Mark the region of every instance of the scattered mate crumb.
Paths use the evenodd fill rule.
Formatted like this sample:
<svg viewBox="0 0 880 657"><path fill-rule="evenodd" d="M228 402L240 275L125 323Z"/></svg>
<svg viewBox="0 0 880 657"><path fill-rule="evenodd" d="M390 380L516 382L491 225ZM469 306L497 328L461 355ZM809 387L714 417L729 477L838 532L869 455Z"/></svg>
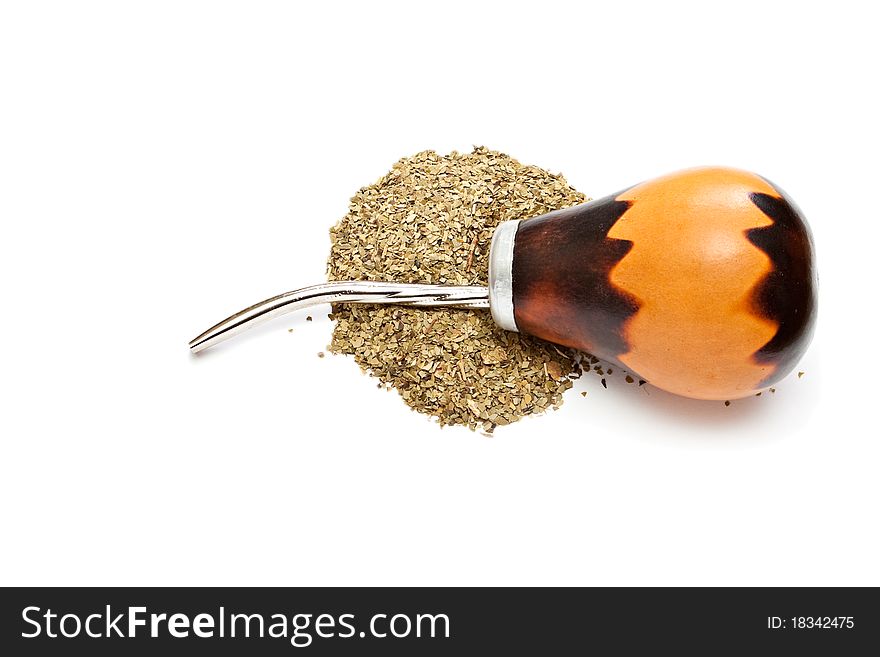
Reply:
<svg viewBox="0 0 880 657"><path fill-rule="evenodd" d="M324 358L325 355L324 352L318 352L317 356L320 358Z"/></svg>
<svg viewBox="0 0 880 657"><path fill-rule="evenodd" d="M479 147L466 154L454 152L444 156L428 150L398 161L389 173L351 198L348 214L331 230L332 247L328 263L328 280L368 280L457 285L487 285L489 247L494 228L505 220L535 216L589 200L570 186L561 175L523 164L504 154ZM336 320L330 351L353 355L360 366L388 386L396 389L411 408L435 417L441 425L462 425L491 432L494 428L561 405L563 392L598 360L583 354L583 369L578 355L545 342L496 327L489 312L380 306L336 305L331 318Z"/></svg>
<svg viewBox="0 0 880 657"><path fill-rule="evenodd" d="M805 372L803 371L799 371L798 374L798 378L802 378L804 376Z"/></svg>

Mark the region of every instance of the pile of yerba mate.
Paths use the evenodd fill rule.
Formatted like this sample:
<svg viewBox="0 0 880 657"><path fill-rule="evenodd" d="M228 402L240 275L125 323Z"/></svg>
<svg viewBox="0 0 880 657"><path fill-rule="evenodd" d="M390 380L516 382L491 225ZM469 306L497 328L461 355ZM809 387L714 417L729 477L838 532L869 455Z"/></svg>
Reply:
<svg viewBox="0 0 880 657"><path fill-rule="evenodd" d="M443 157L429 150L401 160L375 184L363 188L352 198L348 214L331 230L332 247L328 263L328 280L367 280L456 285L487 285L489 249L494 228L505 220L532 217L589 200L568 185L563 177L533 166L526 166L504 154L479 147L467 154L453 152ZM394 306L336 305L331 316L336 321L330 351L353 355L360 366L389 388L394 387L411 408L435 417L441 425L465 425L491 432L494 428L561 405L563 393L582 372L578 357L573 352L530 337L497 328L488 311L406 308Z"/></svg>

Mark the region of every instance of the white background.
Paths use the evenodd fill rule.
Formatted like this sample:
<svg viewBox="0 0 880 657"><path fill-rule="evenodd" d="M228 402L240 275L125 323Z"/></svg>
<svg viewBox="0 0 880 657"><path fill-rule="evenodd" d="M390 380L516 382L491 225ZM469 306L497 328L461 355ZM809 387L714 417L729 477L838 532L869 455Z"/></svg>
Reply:
<svg viewBox="0 0 880 657"><path fill-rule="evenodd" d="M879 585L876 299L877 295L878 45L869 3L446 3L4 2L0 11L0 254L2 337L0 496L0 584L220 585L467 584ZM821 281L818 331L797 377L779 383L777 393L724 405L683 400L612 377L607 391L592 377L579 383L560 411L498 430L494 438L434 425L363 375L349 357L316 358L332 335L326 309L277 321L200 358L189 357L187 340L229 313L272 294L323 280L331 226L346 212L349 196L385 173L398 158L424 149L467 150L479 143L565 175L576 188L596 198L657 174L703 163L750 168L779 183L799 203L815 230Z"/></svg>

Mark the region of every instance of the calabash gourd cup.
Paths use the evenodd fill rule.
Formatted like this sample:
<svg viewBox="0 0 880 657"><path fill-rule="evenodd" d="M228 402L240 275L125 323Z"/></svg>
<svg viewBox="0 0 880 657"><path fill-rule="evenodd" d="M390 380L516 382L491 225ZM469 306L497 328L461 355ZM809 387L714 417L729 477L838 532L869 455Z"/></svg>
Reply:
<svg viewBox="0 0 880 657"><path fill-rule="evenodd" d="M490 251L489 286L445 286L365 281L340 281L300 289L262 301L220 322L189 343L195 353L273 317L319 303L390 303L419 306L488 307L497 325L587 352L620 366L663 390L698 399L726 400L752 395L774 384L792 370L810 343L816 316L817 280L813 242L804 216L782 190L756 174L728 168L710 167L682 171L641 183L614 195L536 217L505 222L496 228Z"/></svg>

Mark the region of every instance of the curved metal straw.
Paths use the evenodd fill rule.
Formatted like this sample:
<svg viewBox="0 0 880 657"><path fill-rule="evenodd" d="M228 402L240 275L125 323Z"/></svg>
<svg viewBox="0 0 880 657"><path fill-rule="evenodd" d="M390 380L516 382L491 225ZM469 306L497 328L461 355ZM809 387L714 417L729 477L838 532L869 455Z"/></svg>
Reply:
<svg viewBox="0 0 880 657"><path fill-rule="evenodd" d="M414 306L439 306L476 309L489 309L489 288L481 286L451 286L360 281L339 281L307 287L281 294L253 305L231 316L212 327L191 341L188 346L193 354L215 345L259 324L279 316L315 305L330 303L391 304Z"/></svg>

